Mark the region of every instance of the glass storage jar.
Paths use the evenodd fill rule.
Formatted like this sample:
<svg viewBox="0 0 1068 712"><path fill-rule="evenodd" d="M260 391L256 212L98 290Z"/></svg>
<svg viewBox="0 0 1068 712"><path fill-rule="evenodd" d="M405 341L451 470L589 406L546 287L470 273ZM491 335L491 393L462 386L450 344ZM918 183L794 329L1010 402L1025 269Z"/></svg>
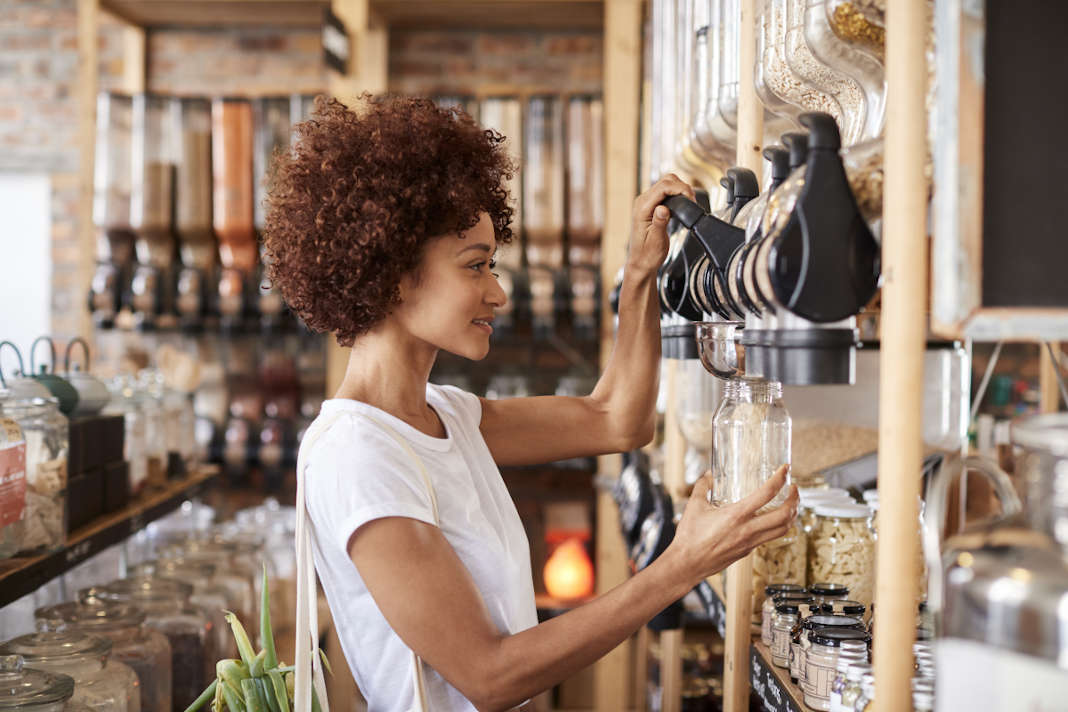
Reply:
<svg viewBox="0 0 1068 712"><path fill-rule="evenodd" d="M861 695L864 676L872 674L872 666L867 663L854 663L849 665L846 675L846 680L843 686L841 696L840 707L843 712L853 712L857 701Z"/></svg>
<svg viewBox="0 0 1068 712"><path fill-rule="evenodd" d="M839 628L865 631L864 626L860 619L847 616L838 616L820 612L816 612L801 621L796 627L790 653L790 672L791 680L796 684L803 684L806 672L806 657L810 644L810 632L820 628Z"/></svg>
<svg viewBox="0 0 1068 712"><path fill-rule="evenodd" d="M799 521L795 519L789 531L784 536L760 545L753 550L753 591L752 598L753 624L761 623L767 581L775 581L803 585L807 572L806 562L807 552L807 541L802 532Z"/></svg>
<svg viewBox="0 0 1068 712"><path fill-rule="evenodd" d="M92 600L84 603L70 602L37 609L34 613L39 630L58 630L67 628L108 638L112 643L111 659L121 661L133 669L139 680L142 712L171 712L172 692L172 658L170 644L163 634L144 625L145 614L135 606L106 603Z"/></svg>
<svg viewBox="0 0 1068 712"><path fill-rule="evenodd" d="M782 385L777 382L745 377L737 380L736 402L732 408L720 411L715 420L714 462L728 484L730 502L737 502L749 495L774 474L779 467L790 463L791 425L790 417L782 401ZM772 508L784 503L789 483L789 475L786 484L766 507Z"/></svg>
<svg viewBox="0 0 1068 712"><path fill-rule="evenodd" d="M837 671L837 663L840 652L852 656L867 656L867 648L871 636L864 631L845 628L820 628L812 631L809 636L809 646L805 660L805 674L802 688L805 703L815 709L825 712L830 709L830 698L831 684Z"/></svg>
<svg viewBox="0 0 1068 712"><path fill-rule="evenodd" d="M68 707L74 690L74 680L67 675L50 673L25 666L23 658L17 655L0 656L0 710L16 712L66 712L75 708Z"/></svg>
<svg viewBox="0 0 1068 712"><path fill-rule="evenodd" d="M145 424L145 442L147 461L147 469L146 486L153 488L161 488L166 485L167 475L167 430L161 389L156 387L155 376L157 372L151 369L144 369L137 374L134 389L134 393L140 404Z"/></svg>
<svg viewBox="0 0 1068 712"><path fill-rule="evenodd" d="M676 415L681 432L689 445L697 451L700 459L702 472L712 468L712 453L714 434L714 419L724 397L724 382L716 378L705 370L700 360L696 358L676 360L678 377L677 384ZM714 485L712 502L718 502Z"/></svg>
<svg viewBox="0 0 1068 712"><path fill-rule="evenodd" d="M850 668L856 666L867 666L867 655L862 656L858 653L852 654L843 653L840 649L836 667L836 672L830 688L829 707L830 712L844 712L845 709L842 705L842 696L849 681L848 677ZM857 678L859 682L859 672Z"/></svg>
<svg viewBox="0 0 1068 712"><path fill-rule="evenodd" d="M207 614L189 602L192 591L192 585L164 579L137 577L114 581L103 586L90 588L79 592L79 600L86 601L94 598L105 601L132 604L142 609L146 616L146 624L164 634L171 645L172 711L181 712L198 697L215 674L215 664L218 658L211 621Z"/></svg>
<svg viewBox="0 0 1068 712"><path fill-rule="evenodd" d="M793 63L787 49L794 49L793 56L798 53L797 47L788 47L790 25L789 0L764 0L761 11L762 16L760 48L763 52L757 57L756 76L760 94L771 94L780 101L797 108L793 113L794 118L804 111L820 111L830 114L841 124L843 110L836 97L798 74L796 70L796 59Z"/></svg>
<svg viewBox="0 0 1068 712"><path fill-rule="evenodd" d="M818 582L808 584L808 591L821 603L826 603L838 600L846 600L849 594L849 590L848 586L838 583Z"/></svg>
<svg viewBox="0 0 1068 712"><path fill-rule="evenodd" d="M819 611L815 608L816 602L811 595L806 592L797 593L791 592L777 594L772 600L774 610L780 603L790 603L799 606L799 614L801 618L807 617Z"/></svg>
<svg viewBox="0 0 1068 712"><path fill-rule="evenodd" d="M783 668L787 668L789 664L789 657L792 629L799 619L799 607L795 602L785 601L776 605L776 612L772 622L772 641L771 652L773 665Z"/></svg>
<svg viewBox="0 0 1068 712"><path fill-rule="evenodd" d="M116 660L109 660L113 644L107 638L90 635L74 630L64 630L56 632L42 632L21 636L0 645L0 655L21 655L27 666L52 673L69 675L75 683L72 699L100 712L139 712L141 703L140 683L136 674L130 667Z"/></svg>
<svg viewBox="0 0 1068 712"><path fill-rule="evenodd" d="M855 712L868 712L873 706L875 696L874 685L875 682L873 673L869 672L864 674L860 684L860 693L856 700L852 709Z"/></svg>
<svg viewBox="0 0 1068 712"><path fill-rule="evenodd" d="M8 417L0 417L0 479L5 483L0 489L0 560L12 557L18 553L23 536L26 495L26 442L18 423ZM0 416L3 412L6 391L0 391Z"/></svg>
<svg viewBox="0 0 1068 712"><path fill-rule="evenodd" d="M201 539L193 539L165 546L158 550L158 557L161 563L173 561L180 562L203 562L215 565L215 582L226 590L230 608L244 624L248 625L252 620L251 616L257 608L255 601L255 590L246 572L233 569L231 551L226 547Z"/></svg>
<svg viewBox="0 0 1068 712"><path fill-rule="evenodd" d="M124 441L124 457L128 466L127 475L131 497L137 495L144 489L148 476L148 456L146 422L140 400L137 396L134 379L126 374L113 379L109 385L112 398L102 411L106 415L122 415L124 419L125 436Z"/></svg>
<svg viewBox="0 0 1068 712"><path fill-rule="evenodd" d="M805 588L799 584L781 583L767 584L764 591L765 597L761 609L762 616L761 625L761 641L770 648L772 641L772 621L775 611L774 598L780 595L789 593L804 594Z"/></svg>
<svg viewBox="0 0 1068 712"><path fill-rule="evenodd" d="M811 536L812 529L815 523L815 515L814 510L817 505L825 503L836 503L851 504L855 503L847 491L834 488L824 490L806 493L799 490L799 516L804 534L807 538Z"/></svg>
<svg viewBox="0 0 1068 712"><path fill-rule="evenodd" d="M56 398L14 398L4 402L4 415L17 423L25 441L25 501L22 517L22 532L17 547L19 554L26 554L53 551L65 545L67 536L67 493L69 434L68 420L61 412Z"/></svg>
<svg viewBox="0 0 1068 712"><path fill-rule="evenodd" d="M870 523L870 510L862 504L820 504L815 509L815 521L809 540L809 581L833 581L846 586L854 599L870 607L873 596L874 559L875 551L874 538Z"/></svg>

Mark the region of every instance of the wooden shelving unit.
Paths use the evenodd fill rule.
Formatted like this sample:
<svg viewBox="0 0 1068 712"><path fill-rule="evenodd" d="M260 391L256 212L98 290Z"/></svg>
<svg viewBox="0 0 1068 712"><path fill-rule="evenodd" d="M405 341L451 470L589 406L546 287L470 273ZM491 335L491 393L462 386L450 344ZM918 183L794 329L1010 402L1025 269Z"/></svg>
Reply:
<svg viewBox="0 0 1068 712"><path fill-rule="evenodd" d="M207 466L185 478L171 482L163 489L146 494L119 511L105 516L70 534L64 547L54 552L33 557L14 558L0 562L0 608L36 590L48 582L103 550L120 542L142 529L151 522L173 511L184 501L205 491L220 472L216 466Z"/></svg>

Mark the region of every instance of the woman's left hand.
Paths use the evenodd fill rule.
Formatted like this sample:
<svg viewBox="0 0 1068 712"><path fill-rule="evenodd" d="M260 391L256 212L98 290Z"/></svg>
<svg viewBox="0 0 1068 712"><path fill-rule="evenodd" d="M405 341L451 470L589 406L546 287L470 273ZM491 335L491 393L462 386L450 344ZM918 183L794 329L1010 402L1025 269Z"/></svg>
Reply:
<svg viewBox="0 0 1068 712"><path fill-rule="evenodd" d="M644 275L655 274L663 262L668 252L669 240L667 229L670 213L666 206L659 205L670 195L683 195L695 201L694 189L674 174L669 173L636 198L633 205L633 225L628 252L628 256L626 269L640 271Z"/></svg>

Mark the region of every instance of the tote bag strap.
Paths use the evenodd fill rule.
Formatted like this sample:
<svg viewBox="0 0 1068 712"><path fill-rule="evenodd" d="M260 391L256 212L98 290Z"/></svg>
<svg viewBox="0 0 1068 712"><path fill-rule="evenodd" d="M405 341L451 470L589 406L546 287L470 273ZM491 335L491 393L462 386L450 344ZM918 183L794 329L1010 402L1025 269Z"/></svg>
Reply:
<svg viewBox="0 0 1068 712"><path fill-rule="evenodd" d="M305 433L298 455L297 471L296 520L297 597L294 703L294 712L312 712L311 687L314 687L323 712L329 712L321 660L316 652L318 644L318 615L315 572L311 542L311 525L307 518L307 509L304 489L305 485L306 453L319 438L342 414L336 413L327 418L315 421ZM440 525L436 495L428 473L422 460L405 440L393 428L367 414L360 414L390 435L415 463L429 495L435 524ZM411 650L411 662L413 674L413 704L410 712L430 712L422 660Z"/></svg>

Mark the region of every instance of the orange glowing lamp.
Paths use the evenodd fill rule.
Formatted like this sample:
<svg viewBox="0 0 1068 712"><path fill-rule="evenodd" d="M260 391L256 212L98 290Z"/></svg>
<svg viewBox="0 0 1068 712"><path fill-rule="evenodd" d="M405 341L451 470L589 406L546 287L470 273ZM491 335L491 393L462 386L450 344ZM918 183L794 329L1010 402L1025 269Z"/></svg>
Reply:
<svg viewBox="0 0 1068 712"><path fill-rule="evenodd" d="M557 546L546 562L544 570L544 580L547 593L551 596L561 599L576 599L586 597L592 594L594 589L594 573L592 563L581 540L577 536L566 540Z"/></svg>

